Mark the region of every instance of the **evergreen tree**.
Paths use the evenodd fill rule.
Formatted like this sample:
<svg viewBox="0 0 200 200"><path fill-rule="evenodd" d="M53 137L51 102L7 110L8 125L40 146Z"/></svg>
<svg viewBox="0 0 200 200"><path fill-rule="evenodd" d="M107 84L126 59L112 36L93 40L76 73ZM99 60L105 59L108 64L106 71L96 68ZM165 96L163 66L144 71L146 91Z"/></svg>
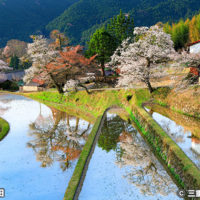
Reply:
<svg viewBox="0 0 200 200"><path fill-rule="evenodd" d="M110 61L110 58L116 49L121 43L123 40L129 37L133 37L134 25L133 19L131 19L130 15L126 16L122 13L121 9L119 15L115 16L114 17L110 19L110 23L108 23L106 27L102 27L96 30L96 32L92 35L91 39L88 44L88 49L86 52L86 56L92 56L96 54L98 54L96 58L101 65L102 72L104 77L105 77L105 72L104 70L105 66L104 66L106 62Z"/></svg>
<svg viewBox="0 0 200 200"><path fill-rule="evenodd" d="M102 28L98 29L97 29L95 33L93 34L89 43L89 47L86 53L87 56L92 56L96 54L98 56L96 57L97 61L101 64L102 73L105 78L105 63L111 60L110 59L110 58L116 49L117 45L116 39L108 33L105 29L105 27Z"/></svg>
<svg viewBox="0 0 200 200"><path fill-rule="evenodd" d="M20 65L20 69L27 69L32 66L32 62L31 62L27 60L23 60Z"/></svg>
<svg viewBox="0 0 200 200"><path fill-rule="evenodd" d="M15 55L13 56L12 56L10 61L9 66L13 68L14 69L19 69L19 58Z"/></svg>
<svg viewBox="0 0 200 200"><path fill-rule="evenodd" d="M127 17L124 13L123 14L121 9L119 15L115 16L112 19L111 17L110 23L107 24L107 30L112 36L116 38L118 46L119 45L120 45L123 40L129 37L133 37L134 25L133 17L132 19L129 14Z"/></svg>

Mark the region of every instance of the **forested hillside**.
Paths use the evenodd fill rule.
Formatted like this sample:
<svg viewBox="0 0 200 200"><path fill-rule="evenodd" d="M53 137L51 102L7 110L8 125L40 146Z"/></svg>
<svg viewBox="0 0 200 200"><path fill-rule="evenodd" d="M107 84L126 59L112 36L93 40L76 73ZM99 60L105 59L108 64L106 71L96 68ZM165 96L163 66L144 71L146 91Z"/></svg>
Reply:
<svg viewBox="0 0 200 200"><path fill-rule="evenodd" d="M200 1L198 0L159 0L132 0L128 1L118 0L80 0L71 6L61 15L55 19L47 25L47 30L59 29L61 31L66 33L71 40L72 43L85 43L85 41L89 39L90 34L94 32L98 28L101 23L103 23L114 15L117 15L121 8L124 13L128 13L134 16L136 26L147 26L152 25L160 21L165 22L170 21L170 22L174 21L175 22L181 18L185 18L190 17L198 12L200 8Z"/></svg>
<svg viewBox="0 0 200 200"><path fill-rule="evenodd" d="M6 42L11 39L17 39L25 41L30 41L29 35L34 34L43 34L47 36L51 30L58 29L69 37L71 44L84 44L89 40L90 36L102 23L106 23L112 16L119 14L120 8L123 13L128 13L134 17L135 25L139 26L143 25L147 26L152 25L160 21L165 22L169 21L172 22L176 22L181 18L185 19L194 15L197 14L200 8L200 0L131 0L127 1L121 0L61 0L57 1L53 0L0 0L0 47L5 46Z"/></svg>
<svg viewBox="0 0 200 200"><path fill-rule="evenodd" d="M30 40L29 35L34 33L41 32L45 34L45 26L48 22L52 20L60 14L67 8L77 0L61 0L57 1L53 0L0 0L0 47L4 46L8 40L13 39L18 39L27 41Z"/></svg>
<svg viewBox="0 0 200 200"><path fill-rule="evenodd" d="M132 8L136 8L141 4L148 7L148 5L155 5L155 2L160 2L164 0L148 0L150 1L142 0L131 0L127 1L121 0L79 0L78 2L68 8L64 13L54 20L47 25L47 28L49 31L54 29L58 29L61 31L66 33L73 43L79 43L81 39L82 33L83 32L88 29L95 25L96 25L100 24L104 22L108 19L119 13L119 12L121 8L124 13L128 12Z"/></svg>

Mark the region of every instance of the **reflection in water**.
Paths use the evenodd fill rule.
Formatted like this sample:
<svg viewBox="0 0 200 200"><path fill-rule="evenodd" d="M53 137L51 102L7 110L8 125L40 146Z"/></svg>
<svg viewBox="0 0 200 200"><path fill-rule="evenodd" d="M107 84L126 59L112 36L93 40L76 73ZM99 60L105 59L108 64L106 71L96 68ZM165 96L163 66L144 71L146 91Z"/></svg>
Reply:
<svg viewBox="0 0 200 200"><path fill-rule="evenodd" d="M4 107L0 106L0 115L2 115L6 113L10 108L11 107Z"/></svg>
<svg viewBox="0 0 200 200"><path fill-rule="evenodd" d="M120 161L116 162L120 167L131 166L131 170L123 176L128 179L130 183L134 184L136 187L140 188L141 193L145 195L150 195L161 194L165 196L172 192L175 192L176 187L172 183L170 178L161 165L155 157L147 146L142 137L138 134L130 136L126 132L126 137L123 138L120 143L120 146L123 151L123 154Z"/></svg>
<svg viewBox="0 0 200 200"><path fill-rule="evenodd" d="M168 134L176 143L184 143L185 141L184 135L181 133L185 130L182 129L182 127L178 126L177 127L176 129L171 129L170 125L171 125L170 121L161 120L162 127ZM190 133L186 132L184 133L188 134Z"/></svg>
<svg viewBox="0 0 200 200"><path fill-rule="evenodd" d="M199 155L199 161L200 159L200 139L198 138L192 137L192 149L195 153Z"/></svg>
<svg viewBox="0 0 200 200"><path fill-rule="evenodd" d="M191 160L196 164L199 169L200 167L200 121L194 118L179 114L167 108L164 108L160 106L156 105L152 105L150 109L146 108L145 108L149 113L151 110L151 114L153 118L180 147Z"/></svg>
<svg viewBox="0 0 200 200"><path fill-rule="evenodd" d="M0 116L4 115L10 108L9 106L5 106L5 105L10 103L13 99L8 97L8 98L3 99L5 98L0 98L0 102L3 103L3 106L0 106Z"/></svg>
<svg viewBox="0 0 200 200"><path fill-rule="evenodd" d="M174 184L169 176L153 154L141 136L136 129L116 115L108 113L99 137L98 144L91 159L83 186L82 190L79 197L80 200L84 199L91 200L95 198L95 200L110 199L108 200L125 199L127 200L132 199L154 199L179 199L176 195L177 188Z"/></svg>
<svg viewBox="0 0 200 200"><path fill-rule="evenodd" d="M6 188L6 200L59 200L63 198L66 188L75 168L79 154L79 150L84 143L89 131L89 123L81 119L76 119L76 118L57 111L37 102L21 96L9 95L0 95L0 108L3 108L4 112L0 112L0 116L9 122L10 126L10 133L0 143L0 150L1 154L0 159L0 179L1 183L0 187ZM69 132L66 130L71 129L71 137ZM36 160L36 156L39 161Z"/></svg>
<svg viewBox="0 0 200 200"><path fill-rule="evenodd" d="M41 162L41 167L47 167L52 165L54 161L59 161L61 169L64 171L71 166L70 162L78 158L90 132L90 123L87 123L80 119L69 115L67 113L59 111L51 107L52 112L52 116L44 117L41 112L35 121L29 125L30 130L29 131L29 135L35 139L28 142L27 146L33 149L35 153L37 160ZM71 120L71 125L69 124ZM85 124L83 127L83 123Z"/></svg>
<svg viewBox="0 0 200 200"><path fill-rule="evenodd" d="M102 149L107 151L108 152L111 150L116 150L117 146L117 144L119 141L119 137L122 132L127 129L127 131L130 127L129 125L118 116L114 115L112 115L108 116L110 117L106 116L104 121L104 125L101 131L101 133L98 140L98 146L102 148ZM132 131L136 131L133 129L129 130Z"/></svg>

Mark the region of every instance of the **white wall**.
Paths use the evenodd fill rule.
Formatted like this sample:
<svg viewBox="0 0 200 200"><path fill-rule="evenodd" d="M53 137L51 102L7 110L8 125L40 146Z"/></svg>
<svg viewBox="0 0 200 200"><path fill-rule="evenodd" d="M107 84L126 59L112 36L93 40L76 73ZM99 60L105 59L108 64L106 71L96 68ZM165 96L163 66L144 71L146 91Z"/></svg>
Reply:
<svg viewBox="0 0 200 200"><path fill-rule="evenodd" d="M190 53L200 53L200 43L196 43L198 44L195 44L191 46L190 47Z"/></svg>
<svg viewBox="0 0 200 200"><path fill-rule="evenodd" d="M36 86L23 86L23 92L34 92L38 91L38 87Z"/></svg>

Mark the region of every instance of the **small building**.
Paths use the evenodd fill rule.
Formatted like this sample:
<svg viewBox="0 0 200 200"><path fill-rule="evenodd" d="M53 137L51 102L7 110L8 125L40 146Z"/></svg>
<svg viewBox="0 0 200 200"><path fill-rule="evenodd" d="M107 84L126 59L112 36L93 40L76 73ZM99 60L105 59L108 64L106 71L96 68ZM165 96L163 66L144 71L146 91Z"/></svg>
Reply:
<svg viewBox="0 0 200 200"><path fill-rule="evenodd" d="M25 85L20 87L20 92L32 92L43 91L45 86L44 81L39 80L35 78L33 79L32 80L32 81Z"/></svg>
<svg viewBox="0 0 200 200"><path fill-rule="evenodd" d="M191 42L188 46L189 48L189 52L192 53L200 53L200 40L197 41L192 43Z"/></svg>

